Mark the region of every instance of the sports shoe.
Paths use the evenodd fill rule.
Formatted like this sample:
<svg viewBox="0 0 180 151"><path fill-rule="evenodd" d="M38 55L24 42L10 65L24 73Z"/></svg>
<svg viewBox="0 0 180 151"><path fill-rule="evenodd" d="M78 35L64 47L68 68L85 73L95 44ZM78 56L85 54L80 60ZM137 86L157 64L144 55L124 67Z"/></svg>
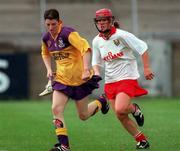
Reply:
<svg viewBox="0 0 180 151"><path fill-rule="evenodd" d="M70 148L63 145L61 145L58 143L53 146L55 147L49 150L50 151L70 151Z"/></svg>
<svg viewBox="0 0 180 151"><path fill-rule="evenodd" d="M52 85L52 81L50 79L45 87L45 90L38 95L40 96L44 96L49 94L53 92Z"/></svg>
<svg viewBox="0 0 180 151"><path fill-rule="evenodd" d="M107 100L105 95L103 93L98 99L101 103L102 106L101 110L102 114L106 114L109 110L110 106L109 108L109 104Z"/></svg>
<svg viewBox="0 0 180 151"><path fill-rule="evenodd" d="M140 107L135 103L132 104L135 106L135 112L133 113L132 114L136 121L139 126L143 126L144 124L144 116L142 112L141 111Z"/></svg>
<svg viewBox="0 0 180 151"><path fill-rule="evenodd" d="M136 146L136 149L149 149L150 147L150 145L148 141L147 140L143 140L139 142L138 142Z"/></svg>

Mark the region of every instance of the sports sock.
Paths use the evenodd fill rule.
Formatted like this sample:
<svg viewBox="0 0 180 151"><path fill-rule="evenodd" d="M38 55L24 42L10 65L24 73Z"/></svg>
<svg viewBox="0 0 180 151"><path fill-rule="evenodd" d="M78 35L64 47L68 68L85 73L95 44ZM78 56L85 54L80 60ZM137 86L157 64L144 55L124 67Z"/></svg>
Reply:
<svg viewBox="0 0 180 151"><path fill-rule="evenodd" d="M65 128L57 128L56 131L56 133L59 143L67 147L69 147L69 142L67 133L67 129Z"/></svg>
<svg viewBox="0 0 180 151"><path fill-rule="evenodd" d="M102 107L102 105L100 101L99 100L95 100L93 101L97 106L91 116L95 115Z"/></svg>
<svg viewBox="0 0 180 151"><path fill-rule="evenodd" d="M59 142L60 144L66 146L68 149L69 147L69 141L67 133L67 128L64 128L63 122L61 120L57 119L54 120L55 130L56 134Z"/></svg>
<svg viewBox="0 0 180 151"><path fill-rule="evenodd" d="M138 134L134 136L135 140L138 142L139 142L143 140L147 141L147 140L145 136L142 132L139 132Z"/></svg>
<svg viewBox="0 0 180 151"><path fill-rule="evenodd" d="M95 102L99 109L103 108L102 107L102 105L100 101L98 100L93 101Z"/></svg>

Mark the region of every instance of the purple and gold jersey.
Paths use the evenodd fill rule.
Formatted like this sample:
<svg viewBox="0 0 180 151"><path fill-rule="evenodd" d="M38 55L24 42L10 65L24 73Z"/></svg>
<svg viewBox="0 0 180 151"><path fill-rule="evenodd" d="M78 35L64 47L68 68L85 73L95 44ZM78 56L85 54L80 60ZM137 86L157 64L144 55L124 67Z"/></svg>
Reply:
<svg viewBox="0 0 180 151"><path fill-rule="evenodd" d="M67 27L62 27L62 28L58 35L56 39L53 39L53 38L49 32L45 33L42 38L42 53L41 51L42 57L49 57L49 56L53 57L56 63L56 72L55 81L59 82L63 84L73 86L77 86L82 84L86 81L81 80L83 69L83 56L89 49L90 48L88 43L87 40L83 39L74 29Z"/></svg>

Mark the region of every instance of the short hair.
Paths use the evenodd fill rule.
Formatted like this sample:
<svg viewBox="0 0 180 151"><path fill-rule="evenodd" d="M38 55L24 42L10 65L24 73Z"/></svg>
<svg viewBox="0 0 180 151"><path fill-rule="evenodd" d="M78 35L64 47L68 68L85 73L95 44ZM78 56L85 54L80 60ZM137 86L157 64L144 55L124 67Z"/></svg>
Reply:
<svg viewBox="0 0 180 151"><path fill-rule="evenodd" d="M48 19L52 20L51 19L59 20L59 14L58 10L54 9L48 9L50 10L46 10L44 13L44 20Z"/></svg>

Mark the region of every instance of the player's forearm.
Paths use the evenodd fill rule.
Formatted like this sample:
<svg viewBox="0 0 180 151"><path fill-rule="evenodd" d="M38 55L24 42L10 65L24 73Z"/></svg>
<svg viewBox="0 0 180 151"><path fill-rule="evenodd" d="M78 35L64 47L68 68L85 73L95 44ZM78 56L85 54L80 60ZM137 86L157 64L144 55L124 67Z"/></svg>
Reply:
<svg viewBox="0 0 180 151"><path fill-rule="evenodd" d="M52 71L51 64L51 57L43 57L43 61L47 70L47 72Z"/></svg>
<svg viewBox="0 0 180 151"><path fill-rule="evenodd" d="M88 51L84 54L83 59L84 70L90 70L90 67L91 55L90 51Z"/></svg>
<svg viewBox="0 0 180 151"><path fill-rule="evenodd" d="M144 70L146 68L150 68L149 57L148 52L146 50L142 55L142 59Z"/></svg>
<svg viewBox="0 0 180 151"><path fill-rule="evenodd" d="M144 54L143 52L142 58L144 69L144 75L147 81L148 80L152 80L154 78L154 74L151 69L149 61L149 56L147 50Z"/></svg>
<svg viewBox="0 0 180 151"><path fill-rule="evenodd" d="M94 75L96 75L100 76L100 67L98 65L94 65L93 67Z"/></svg>

